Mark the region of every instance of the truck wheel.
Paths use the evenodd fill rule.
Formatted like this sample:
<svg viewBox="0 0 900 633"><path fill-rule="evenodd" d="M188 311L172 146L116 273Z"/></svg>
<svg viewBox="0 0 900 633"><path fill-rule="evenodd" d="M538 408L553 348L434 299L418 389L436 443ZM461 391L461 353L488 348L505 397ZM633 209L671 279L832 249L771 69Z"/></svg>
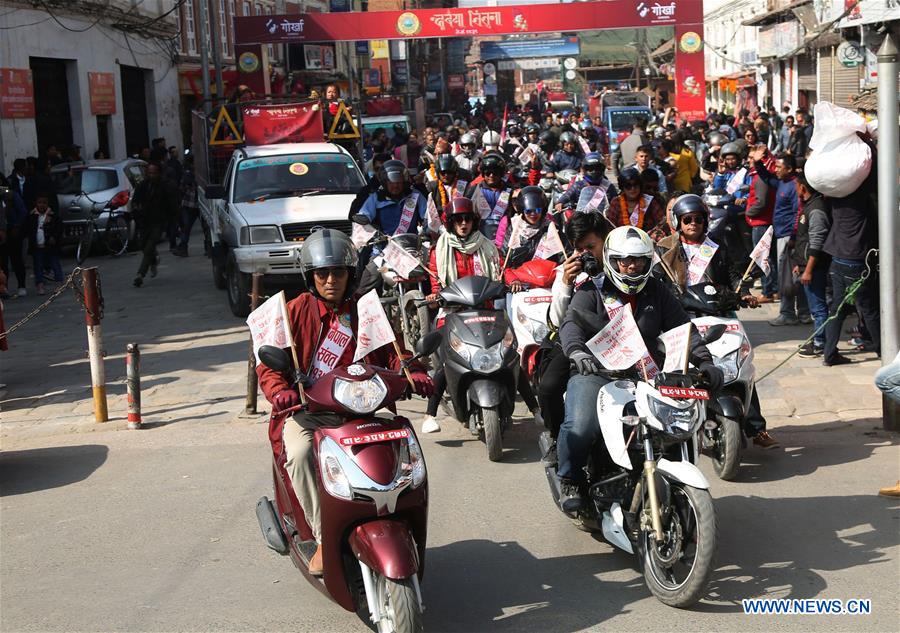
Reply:
<svg viewBox="0 0 900 633"><path fill-rule="evenodd" d="M214 286L220 290L227 288L227 284L226 273L223 266L216 264L213 259L212 266L212 273Z"/></svg>
<svg viewBox="0 0 900 633"><path fill-rule="evenodd" d="M251 306L250 301L250 275L241 273L233 256L230 256L226 267L227 294L229 306L233 314L238 317L245 318L249 315Z"/></svg>

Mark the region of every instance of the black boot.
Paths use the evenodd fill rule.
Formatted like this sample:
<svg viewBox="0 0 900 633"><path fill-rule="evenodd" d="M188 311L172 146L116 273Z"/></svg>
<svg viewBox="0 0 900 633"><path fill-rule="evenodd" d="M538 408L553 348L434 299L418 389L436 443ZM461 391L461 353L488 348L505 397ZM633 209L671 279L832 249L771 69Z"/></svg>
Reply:
<svg viewBox="0 0 900 633"><path fill-rule="evenodd" d="M582 495L578 483L570 479L562 478L560 482L560 496L559 501L562 511L566 514L572 517L576 517L583 504Z"/></svg>

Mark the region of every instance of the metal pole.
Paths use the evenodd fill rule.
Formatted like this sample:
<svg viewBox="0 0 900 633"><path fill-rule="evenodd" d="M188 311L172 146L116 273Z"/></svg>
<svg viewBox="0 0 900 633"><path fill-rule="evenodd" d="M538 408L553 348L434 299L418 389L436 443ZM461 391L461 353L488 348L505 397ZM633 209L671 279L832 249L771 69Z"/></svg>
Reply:
<svg viewBox="0 0 900 633"><path fill-rule="evenodd" d="M441 96L441 106L443 111L446 111L447 107L447 95L445 73L445 62L443 42L443 38L438 38L439 69L440 74ZM427 82L427 76L426 78L426 84Z"/></svg>
<svg viewBox="0 0 900 633"><path fill-rule="evenodd" d="M897 159L900 148L900 130L898 126L898 48L888 32L877 54L878 71L878 198L880 286L881 353L883 363L887 364L893 361L900 347L900 326L898 322L900 307L900 295L897 291L900 280L900 258L897 251L900 246L898 214L898 176ZM883 426L885 430L900 431L900 405L883 395Z"/></svg>
<svg viewBox="0 0 900 633"><path fill-rule="evenodd" d="M203 98L204 102L203 106L206 113L209 114L211 110L210 73L209 65L208 48L209 37L208 8L206 0L199 1L199 23L201 67Z"/></svg>
<svg viewBox="0 0 900 633"><path fill-rule="evenodd" d="M251 414L257 413L258 379L256 372L256 360L251 336L248 364L247 390L245 406L245 412ZM255 310L258 306L259 302L261 288L262 274L255 271L252 275L251 296L251 310Z"/></svg>
<svg viewBox="0 0 900 633"><path fill-rule="evenodd" d="M84 292L85 320L87 327L95 421L99 423L108 421L108 411L105 384L105 375L101 320L102 306L102 299L100 295L98 272L96 266L82 270L82 284Z"/></svg>
<svg viewBox="0 0 900 633"><path fill-rule="evenodd" d="M224 92L224 86L222 76L222 57L223 53L220 49L221 44L219 30L219 7L216 0L212 0L212 5L213 9L211 14L212 18L209 22L210 27L209 31L213 56L213 63L215 68L216 96L219 101L224 102L225 97Z"/></svg>
<svg viewBox="0 0 900 633"><path fill-rule="evenodd" d="M140 353L138 343L128 343L126 349L126 380L128 413L127 414L128 428L133 430L140 429L142 425L141 408L140 367Z"/></svg>

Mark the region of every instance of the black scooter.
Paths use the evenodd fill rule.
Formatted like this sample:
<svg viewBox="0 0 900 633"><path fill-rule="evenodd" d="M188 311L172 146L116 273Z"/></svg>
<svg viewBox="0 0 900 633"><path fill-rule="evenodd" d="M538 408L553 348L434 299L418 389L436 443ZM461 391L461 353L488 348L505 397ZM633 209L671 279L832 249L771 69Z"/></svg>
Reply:
<svg viewBox="0 0 900 633"><path fill-rule="evenodd" d="M469 276L458 280L440 291L439 302L445 314L443 327L438 330L443 337L437 356L439 365L444 368L447 381L447 392L453 405L455 417L461 422L467 424L473 435L483 434L490 461L499 461L502 457L502 433L511 422L520 367L515 336L504 310L488 307L489 303L506 297L506 289L503 284L480 276Z"/></svg>

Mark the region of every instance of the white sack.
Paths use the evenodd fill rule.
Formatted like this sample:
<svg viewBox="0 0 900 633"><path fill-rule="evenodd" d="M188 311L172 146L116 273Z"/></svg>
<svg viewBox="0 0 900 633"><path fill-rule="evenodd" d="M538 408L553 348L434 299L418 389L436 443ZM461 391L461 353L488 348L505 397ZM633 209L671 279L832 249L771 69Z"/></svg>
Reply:
<svg viewBox="0 0 900 633"><path fill-rule="evenodd" d="M818 102L814 109L814 131L809 145L812 152L804 167L804 172L811 186L826 196L835 197L844 197L854 192L868 176L871 169L872 160L871 149L855 134L867 132L866 120L856 113L827 102Z"/></svg>

